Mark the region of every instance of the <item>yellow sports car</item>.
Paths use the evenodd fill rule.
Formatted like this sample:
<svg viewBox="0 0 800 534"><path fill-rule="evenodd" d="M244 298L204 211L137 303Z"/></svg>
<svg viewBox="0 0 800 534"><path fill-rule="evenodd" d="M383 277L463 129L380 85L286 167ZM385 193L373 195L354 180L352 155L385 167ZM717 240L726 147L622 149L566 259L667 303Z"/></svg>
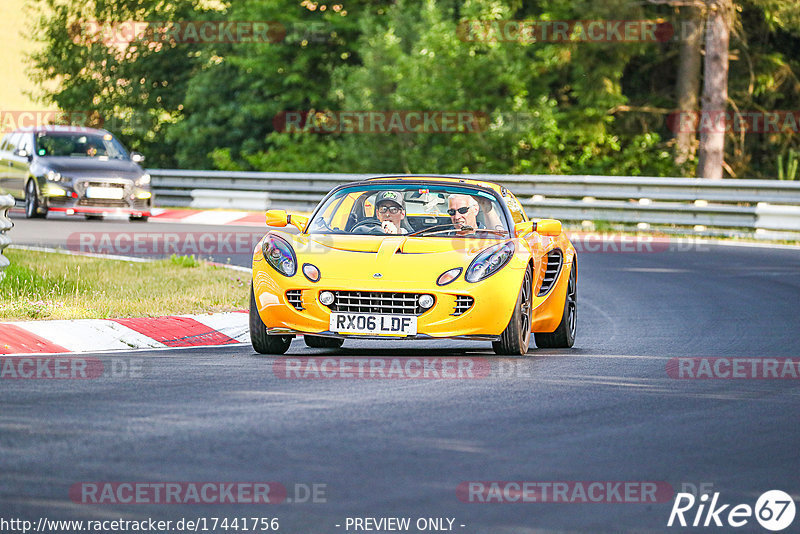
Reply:
<svg viewBox="0 0 800 534"><path fill-rule="evenodd" d="M490 341L498 354L526 354L532 332L538 347L573 347L577 314L577 255L558 221L550 219L529 220L516 197L504 187L483 181L446 177L404 175L373 178L336 187L320 203L310 217L273 210L266 212L266 224L273 227L296 226L297 231L270 230L254 249L249 325L253 349L264 354L285 354L293 337L301 333L307 346L318 348L339 348L345 339L419 339L452 338Z"/></svg>

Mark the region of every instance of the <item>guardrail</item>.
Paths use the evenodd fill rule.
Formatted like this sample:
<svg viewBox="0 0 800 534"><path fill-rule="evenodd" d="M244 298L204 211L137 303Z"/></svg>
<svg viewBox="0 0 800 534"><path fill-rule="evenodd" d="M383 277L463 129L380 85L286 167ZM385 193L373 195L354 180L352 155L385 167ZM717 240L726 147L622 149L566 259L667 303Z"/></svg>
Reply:
<svg viewBox="0 0 800 534"><path fill-rule="evenodd" d="M12 242L8 236L7 233L13 226L13 222L8 217L8 210L14 206L14 198L10 195L0 195L0 280L5 276L5 270L9 263L8 258L3 255L3 250Z"/></svg>
<svg viewBox="0 0 800 534"><path fill-rule="evenodd" d="M474 174L453 176L491 181L505 185L517 195L530 217L550 217L585 225L602 221L618 226L645 229L656 227L666 231L703 234L746 235L793 239L800 237L800 182L773 180L712 180L688 178L540 175L503 175ZM211 208L267 209L271 207L308 211L333 187L342 183L376 176L371 174L200 171L155 169L149 170L159 205Z"/></svg>

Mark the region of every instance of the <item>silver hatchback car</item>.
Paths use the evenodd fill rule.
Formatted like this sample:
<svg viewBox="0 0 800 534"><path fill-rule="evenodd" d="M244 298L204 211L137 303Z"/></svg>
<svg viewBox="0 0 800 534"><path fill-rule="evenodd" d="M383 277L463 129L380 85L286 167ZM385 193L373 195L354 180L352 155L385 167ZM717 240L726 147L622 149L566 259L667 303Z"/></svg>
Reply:
<svg viewBox="0 0 800 534"><path fill-rule="evenodd" d="M98 218L110 214L127 214L131 220L146 221L151 213L153 198L149 176L139 165L145 158L136 152L130 153L112 134L105 130L68 126L43 126L38 128L16 130L5 135L0 143L0 188L20 202L24 202L26 218L45 217L49 211L62 212L68 215L82 214L88 218Z"/></svg>

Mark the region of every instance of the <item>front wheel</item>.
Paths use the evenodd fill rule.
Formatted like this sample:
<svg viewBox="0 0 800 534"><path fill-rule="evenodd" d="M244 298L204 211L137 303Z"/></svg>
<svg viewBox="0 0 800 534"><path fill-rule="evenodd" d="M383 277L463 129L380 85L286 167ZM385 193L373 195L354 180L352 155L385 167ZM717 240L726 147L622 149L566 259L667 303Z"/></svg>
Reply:
<svg viewBox="0 0 800 534"><path fill-rule="evenodd" d="M46 217L47 212L46 208L43 209L40 205L34 181L32 180L27 182L25 198L25 215L27 219L36 218L42 218Z"/></svg>
<svg viewBox="0 0 800 534"><path fill-rule="evenodd" d="M255 300L254 290L251 282L249 317L249 325L250 337L253 348L259 353L264 354L273 354L277 355L284 354L288 349L291 342L292 336L288 335L269 335L266 330L266 326L259 315Z"/></svg>
<svg viewBox="0 0 800 534"><path fill-rule="evenodd" d="M344 339L338 338L332 338L320 336L305 335L303 336L306 346L313 348L326 348L335 349L339 348L343 345Z"/></svg>
<svg viewBox="0 0 800 534"><path fill-rule="evenodd" d="M532 270L528 265L512 316L508 325L502 334L500 340L493 343L493 350L500 355L523 355L527 353L530 344L532 307Z"/></svg>
<svg viewBox="0 0 800 534"><path fill-rule="evenodd" d="M148 216L130 216L129 219L132 222L147 222L149 218Z"/></svg>
<svg viewBox="0 0 800 534"><path fill-rule="evenodd" d="M569 348L573 347L576 333L577 315L577 261L574 261L569 278L562 319L559 325L555 331L551 333L535 333L535 342L538 348Z"/></svg>

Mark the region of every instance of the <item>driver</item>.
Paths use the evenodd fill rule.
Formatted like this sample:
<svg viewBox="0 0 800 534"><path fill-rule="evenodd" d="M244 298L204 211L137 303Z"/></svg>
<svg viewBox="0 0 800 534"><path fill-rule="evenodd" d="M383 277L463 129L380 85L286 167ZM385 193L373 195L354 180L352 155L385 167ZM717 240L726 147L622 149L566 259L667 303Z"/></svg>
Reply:
<svg viewBox="0 0 800 534"><path fill-rule="evenodd" d="M404 201L402 193L393 191L382 191L376 196L375 203L375 213L377 218L381 224L381 230L386 234L408 234L407 230L401 226L406 214Z"/></svg>
<svg viewBox="0 0 800 534"><path fill-rule="evenodd" d="M477 222L477 215L480 208L477 200L472 196L464 194L454 194L449 196L448 200L449 208L447 211L450 217L454 227L457 231L469 229L473 230L484 227Z"/></svg>

